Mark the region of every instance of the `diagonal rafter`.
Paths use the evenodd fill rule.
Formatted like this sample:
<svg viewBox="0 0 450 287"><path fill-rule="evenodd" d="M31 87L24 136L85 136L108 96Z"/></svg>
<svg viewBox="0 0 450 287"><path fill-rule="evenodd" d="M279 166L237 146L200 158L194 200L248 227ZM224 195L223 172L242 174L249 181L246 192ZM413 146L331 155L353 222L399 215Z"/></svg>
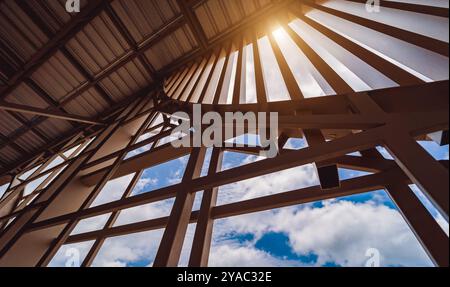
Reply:
<svg viewBox="0 0 450 287"><path fill-rule="evenodd" d="M85 117L75 115L71 115L63 112L54 111L50 111L46 109L42 109L34 107L24 105L16 104L0 101L0 110L4 110L36 115L52 118L60 119L70 121L95 125L102 124L102 123L90 119Z"/></svg>
<svg viewBox="0 0 450 287"><path fill-rule="evenodd" d="M183 0L177 0L177 2L184 17L194 35L202 50L206 50L208 47L208 40L204 31L198 19L194 14L192 10L192 8L187 1Z"/></svg>

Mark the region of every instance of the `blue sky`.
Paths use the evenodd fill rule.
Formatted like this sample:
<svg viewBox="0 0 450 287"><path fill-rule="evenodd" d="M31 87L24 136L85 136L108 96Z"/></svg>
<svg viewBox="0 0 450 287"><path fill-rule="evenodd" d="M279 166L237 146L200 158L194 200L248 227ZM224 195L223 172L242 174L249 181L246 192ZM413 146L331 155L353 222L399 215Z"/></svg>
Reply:
<svg viewBox="0 0 450 287"><path fill-rule="evenodd" d="M211 266L363 266L368 258L364 255L368 248L377 248L380 252L382 266L432 266L431 262L386 192L380 190L347 197L288 207L218 220L214 224L213 237L209 262ZM219 187L218 205L287 191L319 184L312 164L291 169ZM151 266L164 230L154 230L107 239L94 262L93 266ZM187 156L145 170L132 195L148 192L180 182L189 157ZM174 199L163 201L123 210L114 226L142 221L169 215ZM119 199L133 175L129 175L109 182L93 205L96 205ZM264 158L232 152L225 152L222 168L227 169L254 162ZM57 266L64 265L67 250L73 247L78 249L82 260L93 242L71 245L64 245L57 254L50 265ZM80 222L73 234L95 230L101 228L109 216L103 215ZM448 234L448 224L415 185L410 187ZM195 229L195 224L190 224L186 236L179 266L186 266ZM437 159L448 159L448 146L440 147L433 142L419 143ZM347 179L368 174L352 170L339 169L340 179ZM284 148L297 149L306 147L305 141L298 139L290 139ZM199 209L203 192L197 192L193 210ZM202 177L206 174L211 150L208 150L203 168ZM379 148L385 157L390 158L386 150ZM359 156L356 152L353 156Z"/></svg>

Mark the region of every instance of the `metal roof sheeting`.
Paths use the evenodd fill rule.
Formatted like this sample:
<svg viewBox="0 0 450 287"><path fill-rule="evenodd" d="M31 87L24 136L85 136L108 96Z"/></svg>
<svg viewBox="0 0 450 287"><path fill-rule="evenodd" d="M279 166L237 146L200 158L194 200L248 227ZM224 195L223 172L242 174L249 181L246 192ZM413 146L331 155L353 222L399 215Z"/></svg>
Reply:
<svg viewBox="0 0 450 287"><path fill-rule="evenodd" d="M119 1L114 1L112 7L124 23L136 42L139 43L153 34L153 33L166 24L181 13L175 0L162 1L160 0L121 0Z"/></svg>
<svg viewBox="0 0 450 287"><path fill-rule="evenodd" d="M152 82L151 77L145 70L143 66L138 60L134 59L125 65L114 72L108 77L101 81L101 86L112 96L114 100L119 101L125 98L130 96L149 85Z"/></svg>
<svg viewBox="0 0 450 287"><path fill-rule="evenodd" d="M212 38L222 32L236 24L255 12L274 1L268 0L210 0L200 5L195 9L195 13L204 31L208 38Z"/></svg>
<svg viewBox="0 0 450 287"><path fill-rule="evenodd" d="M66 45L68 49L83 66L89 71L91 75L95 75L104 69L114 61L125 53L130 47L104 11L97 17L80 32Z"/></svg>
<svg viewBox="0 0 450 287"><path fill-rule="evenodd" d="M1 110L0 111L0 118L2 119L0 122L0 133L5 136L9 136L13 132L21 127L21 123L12 117L8 112Z"/></svg>
<svg viewBox="0 0 450 287"><path fill-rule="evenodd" d="M44 135L50 138L55 138L68 132L72 127L67 121L56 119L50 118L45 120L40 124L35 127L44 133Z"/></svg>
<svg viewBox="0 0 450 287"><path fill-rule="evenodd" d="M24 62L32 57L48 40L45 34L37 26L14 1L10 0L0 3L0 36L13 51L21 58Z"/></svg>
<svg viewBox="0 0 450 287"><path fill-rule="evenodd" d="M100 96L98 92L95 88L91 88L79 97L72 101L68 103L65 107L66 111L71 114L84 116L89 117L94 117L99 114L105 111L109 106L107 102Z"/></svg>
<svg viewBox="0 0 450 287"><path fill-rule="evenodd" d="M31 77L37 84L51 96L54 100L59 101L87 80L82 75L67 59L61 52L57 52L55 56L54 56L41 66Z"/></svg>
<svg viewBox="0 0 450 287"><path fill-rule="evenodd" d="M149 49L145 54L150 63L152 64L155 69L160 69L171 62L192 50L192 49L198 45L194 37L190 28L186 24L181 28L176 30L175 32L163 39L158 43Z"/></svg>

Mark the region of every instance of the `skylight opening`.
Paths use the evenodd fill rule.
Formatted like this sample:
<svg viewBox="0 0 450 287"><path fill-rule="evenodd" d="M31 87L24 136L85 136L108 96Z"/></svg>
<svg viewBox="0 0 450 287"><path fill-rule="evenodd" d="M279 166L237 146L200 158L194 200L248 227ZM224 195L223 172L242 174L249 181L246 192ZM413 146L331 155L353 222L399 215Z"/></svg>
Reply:
<svg viewBox="0 0 450 287"><path fill-rule="evenodd" d="M73 157L77 156L81 151L78 151L76 154L75 152L81 145L82 144L78 145L77 145L70 149L64 152L63 154L66 158Z"/></svg>
<svg viewBox="0 0 450 287"><path fill-rule="evenodd" d="M232 52L231 52L229 61L227 66L223 84L218 103L221 104L231 104L232 102L234 89L237 70L237 63L239 51L234 51Z"/></svg>
<svg viewBox="0 0 450 287"><path fill-rule="evenodd" d="M188 84L185 90L179 99L181 101L187 101L187 100L193 89L196 82L200 76L202 71L204 67L207 63L207 59L203 59L199 66L199 67L195 72Z"/></svg>
<svg viewBox="0 0 450 287"><path fill-rule="evenodd" d="M58 168L52 172L51 172L50 176L51 178L44 184L42 188L46 188L48 186L68 167L68 164L66 164L59 168Z"/></svg>
<svg viewBox="0 0 450 287"><path fill-rule="evenodd" d="M275 55L273 51L268 37L264 36L258 40L258 44L261 61L262 68L263 72L264 83L268 100L269 102L282 101L290 100L290 96L285 83L276 59Z"/></svg>
<svg viewBox="0 0 450 287"><path fill-rule="evenodd" d="M12 219L11 217L5 225L3 229L5 230L16 218L17 217L12 217Z"/></svg>
<svg viewBox="0 0 450 287"><path fill-rule="evenodd" d="M293 150L297 150L308 147L306 140L303 138L289 138L283 147L285 149Z"/></svg>
<svg viewBox="0 0 450 287"><path fill-rule="evenodd" d="M360 157L363 155L358 151L357 152L353 152L346 155L350 156Z"/></svg>
<svg viewBox="0 0 450 287"><path fill-rule="evenodd" d="M357 57L334 42L330 39L311 27L300 19L297 19L292 22L292 27L317 54L348 84L356 91L364 91L379 88L393 87L398 85L397 84L375 69Z"/></svg>
<svg viewBox="0 0 450 287"><path fill-rule="evenodd" d="M204 191L197 191L195 194L194 205L193 203L192 211L195 211L200 210L203 197Z"/></svg>
<svg viewBox="0 0 450 287"><path fill-rule="evenodd" d="M25 206L27 206L33 203L35 199L40 195L38 194L36 194L32 196L31 197L27 202Z"/></svg>
<svg viewBox="0 0 450 287"><path fill-rule="evenodd" d="M202 103L208 104L212 104L214 100L215 93L218 88L219 81L222 71L223 70L226 58L226 54L225 51L222 51L216 64L215 68L213 72L210 80L204 97Z"/></svg>
<svg viewBox="0 0 450 287"><path fill-rule="evenodd" d="M65 161L61 156L58 156L50 162L43 170L42 172L44 172L53 168L57 166Z"/></svg>
<svg viewBox="0 0 450 287"><path fill-rule="evenodd" d="M35 171L41 167L41 165L39 165L27 171L18 177L20 180L24 180L23 181L28 179Z"/></svg>
<svg viewBox="0 0 450 287"><path fill-rule="evenodd" d="M173 93L172 98L176 100L180 97L181 93L185 87L188 83L193 74L194 74L195 70L198 66L198 64L194 63L191 68L186 75L184 80L181 83L177 90Z"/></svg>
<svg viewBox="0 0 450 287"><path fill-rule="evenodd" d="M208 77L211 72L216 56L212 55L209 60L203 72L200 77L200 79L194 91L193 92L191 97L189 101L194 103L198 103L201 93L203 89L206 84Z"/></svg>
<svg viewBox="0 0 450 287"><path fill-rule="evenodd" d="M277 42L283 55L287 61L289 67L292 72L297 83L305 98L316 97L335 94L333 90L322 76L316 69L298 46L289 36L285 30L280 28L274 31L274 37Z"/></svg>
<svg viewBox="0 0 450 287"><path fill-rule="evenodd" d="M242 146L249 146L254 147L261 146L260 136L258 134L246 133L230 139L226 140L225 143L227 143Z"/></svg>
<svg viewBox="0 0 450 287"><path fill-rule="evenodd" d="M448 18L429 15L385 7L382 8L382 13L368 13L365 8L365 3L360 3L350 2L331 0L333 1L327 1L322 5L354 15L372 20L381 23L426 36L440 40L448 43L449 39ZM422 2L421 5L432 6L432 1L414 1L417 2ZM448 1L438 1L442 3L447 3L447 9L448 7Z"/></svg>
<svg viewBox="0 0 450 287"><path fill-rule="evenodd" d="M160 113L158 113L158 115L156 117L151 123L149 127L149 128L153 128L157 126L158 125L162 124L164 121L163 115Z"/></svg>
<svg viewBox="0 0 450 287"><path fill-rule="evenodd" d="M32 193L37 190L44 188L45 187L41 186L46 179L52 174L50 173L47 174L42 176L26 184L26 187L25 185L23 196L26 196Z"/></svg>
<svg viewBox="0 0 450 287"><path fill-rule="evenodd" d="M385 159L390 160L394 160L394 159L387 149L384 147L380 146L376 146L376 148L378 151Z"/></svg>
<svg viewBox="0 0 450 287"><path fill-rule="evenodd" d="M369 175L374 174L371 172L361 171L352 169L342 168L338 168L339 178L341 180L346 180Z"/></svg>
<svg viewBox="0 0 450 287"><path fill-rule="evenodd" d="M158 141L155 147L159 147L166 144L170 143L174 141L182 138L189 135L182 131L177 131L179 132L171 133L167 136L164 137L159 140Z"/></svg>
<svg viewBox="0 0 450 287"><path fill-rule="evenodd" d="M153 146L153 143L150 143L138 148L131 151L127 153L124 159L125 160L126 160L139 155L146 152L150 151L152 146Z"/></svg>
<svg viewBox="0 0 450 287"><path fill-rule="evenodd" d="M244 47L244 53L243 62L245 65L245 102L243 103L257 103L256 89L255 68L254 63L253 46L252 42Z"/></svg>
<svg viewBox="0 0 450 287"><path fill-rule="evenodd" d="M223 157L222 165L221 169L222 171L234 168L248 164L265 159L266 158L255 155L251 155L243 153L230 151L225 151Z"/></svg>
<svg viewBox="0 0 450 287"><path fill-rule="evenodd" d="M440 146L440 145L435 142L430 140L425 140L427 141L417 141L418 144L429 154L436 160L449 160L449 145Z"/></svg>
<svg viewBox="0 0 450 287"><path fill-rule="evenodd" d="M189 71L189 67L185 68L176 81L173 85L167 92L166 95L172 98L177 88L181 83L183 80L185 76Z"/></svg>
<svg viewBox="0 0 450 287"><path fill-rule="evenodd" d="M449 75L448 66L449 62L448 58L425 49L365 27L317 10L312 10L305 15L312 20L324 26L377 55L422 80L428 82L448 79Z"/></svg>

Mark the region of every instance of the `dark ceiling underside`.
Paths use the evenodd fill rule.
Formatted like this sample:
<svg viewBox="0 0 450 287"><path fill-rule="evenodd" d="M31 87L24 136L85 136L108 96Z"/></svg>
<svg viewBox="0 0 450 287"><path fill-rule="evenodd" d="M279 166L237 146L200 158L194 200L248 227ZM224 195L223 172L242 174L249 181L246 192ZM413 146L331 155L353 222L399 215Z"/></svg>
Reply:
<svg viewBox="0 0 450 287"><path fill-rule="evenodd" d="M26 1L0 0L0 174L16 169L40 153L56 148L72 135L80 131L91 132L115 110L136 97L148 94L151 90L162 85L162 81L172 72L202 55L206 55L225 41L232 39L241 32L294 3L313 2L292 0L81 0L81 13L66 13L64 0L30 0ZM401 35L403 41L414 40L413 44L448 57L448 43L374 22L336 12L335 16L365 25L389 35ZM384 6L403 11L418 12L431 17L438 16L448 20L448 8L436 7L393 1L383 1ZM351 0L362 3L366 1Z"/></svg>
<svg viewBox="0 0 450 287"><path fill-rule="evenodd" d="M168 73L183 63L205 52L240 29L250 25L261 17L286 5L289 1L263 0L248 1L244 0L234 1L225 7L219 6L218 1L140 0L99 0L81 1L81 12L70 14L65 11L65 0L36 0L24 1L0 0L0 103L3 107L0 111L0 169L5 172L37 154L59 143L70 135L87 128L117 107L133 98L149 91ZM23 112L29 109L35 109L30 112Z"/></svg>

